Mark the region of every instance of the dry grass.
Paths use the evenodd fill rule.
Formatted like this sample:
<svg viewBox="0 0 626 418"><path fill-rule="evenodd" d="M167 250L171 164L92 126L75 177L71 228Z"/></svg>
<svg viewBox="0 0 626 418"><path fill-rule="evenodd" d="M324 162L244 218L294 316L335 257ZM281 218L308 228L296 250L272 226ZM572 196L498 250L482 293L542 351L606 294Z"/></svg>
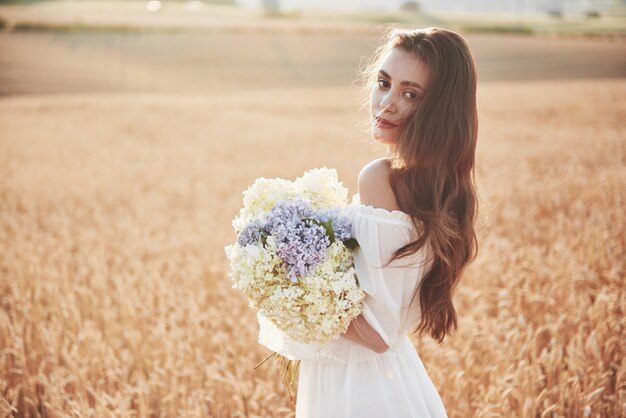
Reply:
<svg viewBox="0 0 626 418"><path fill-rule="evenodd" d="M528 9L526 13L514 13L423 12L399 11L334 9L329 11L304 9L284 10L280 12L235 6L233 1L206 1L194 4L184 1L163 1L163 8L156 13L146 11L146 1L114 0L95 0L15 1L7 2L16 4L0 4L0 28L4 27L10 31L61 31L160 32L187 32L194 31L206 33L279 33L287 35L306 34L365 34L378 33L376 25L392 23L423 27L441 26L466 32L542 34L570 37L600 37L622 42L626 34L625 28L624 7L601 8L601 17L591 18L567 12L559 18Z"/></svg>
<svg viewBox="0 0 626 418"><path fill-rule="evenodd" d="M230 223L241 203L240 192L260 175L293 178L312 166L334 166L353 192L359 166L382 153L356 125L365 115L357 111L353 89L292 89L270 93L235 92L217 96L75 96L5 98L0 105L0 416L142 416L290 417L294 410L274 368L252 369L269 353L256 343L256 323L242 296L230 288L222 247L234 239ZM624 414L626 399L625 294L626 204L625 81L618 80L487 84L480 86L481 126L478 165L481 196L480 255L464 277L455 297L461 322L458 331L441 346L426 337L414 337L415 344L452 417L616 417Z"/></svg>

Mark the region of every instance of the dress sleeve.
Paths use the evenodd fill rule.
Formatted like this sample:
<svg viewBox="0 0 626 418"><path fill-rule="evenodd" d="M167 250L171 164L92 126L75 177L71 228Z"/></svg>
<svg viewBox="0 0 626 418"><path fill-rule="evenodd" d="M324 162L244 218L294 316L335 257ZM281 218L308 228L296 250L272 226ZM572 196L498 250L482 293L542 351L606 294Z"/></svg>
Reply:
<svg viewBox="0 0 626 418"><path fill-rule="evenodd" d="M415 324L415 320L419 314L419 300L412 301L414 293L427 267L426 250L421 250L412 256L404 257L387 264L395 251L403 246L417 239L415 228L406 214L396 211L391 211L359 205L359 213L352 217L353 233L360 245L354 253L355 268L359 284L366 294L362 314L371 327L376 331L389 347L393 347L404 332Z"/></svg>

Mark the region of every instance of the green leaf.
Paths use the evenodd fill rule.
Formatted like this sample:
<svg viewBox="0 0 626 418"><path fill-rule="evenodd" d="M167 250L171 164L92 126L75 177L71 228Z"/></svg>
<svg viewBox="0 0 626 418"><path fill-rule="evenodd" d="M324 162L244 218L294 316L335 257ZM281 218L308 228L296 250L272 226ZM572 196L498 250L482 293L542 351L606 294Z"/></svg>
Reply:
<svg viewBox="0 0 626 418"><path fill-rule="evenodd" d="M354 238L347 239L349 240L344 241L344 245L349 249L352 250L356 249L359 245L358 241Z"/></svg>
<svg viewBox="0 0 626 418"><path fill-rule="evenodd" d="M328 220L329 221L319 222L319 224L323 227L324 227L329 238L329 240L331 244L333 243L335 239L335 235L334 230L332 226L332 221Z"/></svg>

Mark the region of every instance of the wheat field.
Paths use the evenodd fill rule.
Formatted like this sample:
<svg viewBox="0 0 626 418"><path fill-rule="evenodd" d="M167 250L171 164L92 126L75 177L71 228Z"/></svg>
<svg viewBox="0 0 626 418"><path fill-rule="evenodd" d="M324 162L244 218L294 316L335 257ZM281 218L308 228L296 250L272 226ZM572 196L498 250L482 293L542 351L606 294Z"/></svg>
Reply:
<svg viewBox="0 0 626 418"><path fill-rule="evenodd" d="M241 205L241 193L257 176L294 178L310 167L333 166L353 194L360 166L385 152L370 141L362 123L366 114L358 108L354 87L234 92L209 95L179 94L112 94L5 97L0 104L0 416L40 417L293 417L295 408L275 366L253 367L270 353L256 343L256 321L243 296L231 288L223 247L235 239L230 223ZM626 128L626 80L488 82L479 86L480 129L476 172L480 195L479 254L462 279L454 298L460 320L458 330L440 345L427 336L414 335L412 339L451 417L626 417Z"/></svg>

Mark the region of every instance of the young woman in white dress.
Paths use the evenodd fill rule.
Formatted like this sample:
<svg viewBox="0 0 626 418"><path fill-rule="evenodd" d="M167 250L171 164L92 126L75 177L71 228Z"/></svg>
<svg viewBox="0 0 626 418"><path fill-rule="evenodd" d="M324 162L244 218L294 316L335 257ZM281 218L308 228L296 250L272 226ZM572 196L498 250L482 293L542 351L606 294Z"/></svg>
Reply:
<svg viewBox="0 0 626 418"><path fill-rule="evenodd" d="M411 331L425 332L440 342L456 327L457 319L452 300L452 292L467 264L475 257L477 245L474 227L477 205L474 181L474 164L477 135L476 78L474 62L467 43L456 33L436 28L391 31L362 74L370 108L373 138L388 146L388 157L376 160L365 166L359 174L359 193L346 210L352 221L352 233L359 243L354 258L358 280L366 295L362 314L352 321L346 333L326 346L298 344L284 339L280 344L261 327L259 342L290 358L300 359L296 412L296 418L423 418L447 416L444 405L407 335Z"/></svg>

